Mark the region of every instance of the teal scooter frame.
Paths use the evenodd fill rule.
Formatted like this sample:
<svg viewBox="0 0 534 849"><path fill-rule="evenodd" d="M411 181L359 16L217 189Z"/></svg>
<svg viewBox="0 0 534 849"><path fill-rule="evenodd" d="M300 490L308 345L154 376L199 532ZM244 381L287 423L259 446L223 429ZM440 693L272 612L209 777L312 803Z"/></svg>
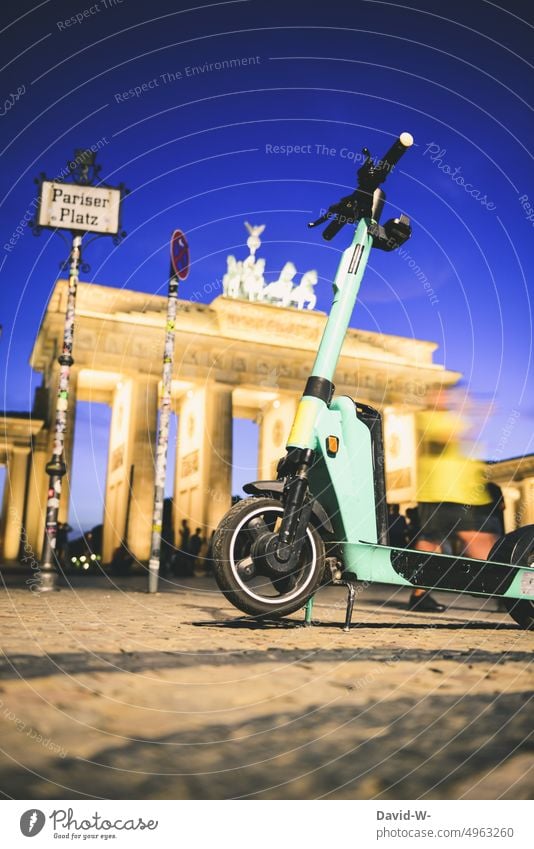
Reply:
<svg viewBox="0 0 534 849"><path fill-rule="evenodd" d="M214 534L213 553L217 583L230 601L242 611L258 616L286 615L306 605L306 621L310 623L314 591L327 582L344 584L348 590L345 630L350 628L357 580L428 589L436 589L503 598L510 613L522 628L534 628L534 526L523 527L499 539L486 561L388 546L381 413L348 397L334 397L333 378L371 249L394 250L412 235L407 216L391 219L382 227L379 223L385 196L380 186L414 140L404 132L381 160L375 163L366 148L367 159L359 171L356 191L342 199L310 227L329 221L323 236L330 240L347 222L357 225L351 245L344 251L333 283L334 299L312 369L287 442L287 452L278 465L277 481L257 481L243 487L252 497L238 503L225 516Z"/></svg>

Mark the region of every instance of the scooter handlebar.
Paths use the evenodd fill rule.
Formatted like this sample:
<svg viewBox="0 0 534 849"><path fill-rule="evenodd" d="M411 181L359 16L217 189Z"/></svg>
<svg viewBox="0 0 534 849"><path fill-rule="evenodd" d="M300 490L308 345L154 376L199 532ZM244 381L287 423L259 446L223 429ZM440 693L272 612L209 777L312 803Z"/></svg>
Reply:
<svg viewBox="0 0 534 849"><path fill-rule="evenodd" d="M382 158L376 162L373 161L369 152L365 148L368 157L358 172L358 186L368 191L372 191L376 188L383 182L400 159L413 143L413 138L410 133L403 132Z"/></svg>
<svg viewBox="0 0 534 849"><path fill-rule="evenodd" d="M374 205L374 193L385 180L388 175L404 154L413 144L414 140L411 134L404 131L386 153L382 159L375 163L367 147L363 150L367 158L357 173L357 187L354 192L329 207L326 213L314 222L309 222L308 227L316 227L326 221L330 221L323 233L324 239L329 240L342 228L345 223L353 223L363 217L371 217L376 211ZM381 214L379 209L377 217Z"/></svg>
<svg viewBox="0 0 534 849"><path fill-rule="evenodd" d="M411 134L407 132L403 132L383 157L383 162L389 172L405 153L413 144L414 140Z"/></svg>

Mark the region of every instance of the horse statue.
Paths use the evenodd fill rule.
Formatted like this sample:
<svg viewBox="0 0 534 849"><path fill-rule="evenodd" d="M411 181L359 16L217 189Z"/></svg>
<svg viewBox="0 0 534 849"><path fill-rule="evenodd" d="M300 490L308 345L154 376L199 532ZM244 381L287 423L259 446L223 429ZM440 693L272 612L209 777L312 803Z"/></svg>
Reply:
<svg viewBox="0 0 534 849"><path fill-rule="evenodd" d="M242 286L244 295L250 301L256 301L261 300L262 293L265 285L264 275L265 269L265 259L261 258L255 261L252 255L243 260L243 275Z"/></svg>
<svg viewBox="0 0 534 849"><path fill-rule="evenodd" d="M223 294L228 297L237 298L240 296L241 282L243 270L243 263L236 260L235 256L231 255L227 255L227 271L223 276L222 284L223 290Z"/></svg>
<svg viewBox="0 0 534 849"><path fill-rule="evenodd" d="M263 291L263 295L262 299L279 305L287 308L290 304L292 291L294 286L293 279L298 271L292 262L286 262L282 269L280 276L276 281L267 285Z"/></svg>
<svg viewBox="0 0 534 849"><path fill-rule="evenodd" d="M310 270L303 274L299 284L291 292L290 304L297 306L298 309L303 309L306 302L308 310L314 310L317 300L314 290L314 288L318 281L318 274L316 270Z"/></svg>

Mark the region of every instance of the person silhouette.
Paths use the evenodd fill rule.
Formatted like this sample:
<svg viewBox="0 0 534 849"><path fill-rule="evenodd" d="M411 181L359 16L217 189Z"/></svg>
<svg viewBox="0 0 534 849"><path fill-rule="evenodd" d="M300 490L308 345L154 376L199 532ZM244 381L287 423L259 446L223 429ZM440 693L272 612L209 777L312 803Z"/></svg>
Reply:
<svg viewBox="0 0 534 849"><path fill-rule="evenodd" d="M405 517L401 514L399 504L388 504L388 519L389 541L391 546L396 547L406 547L408 539L408 530Z"/></svg>
<svg viewBox="0 0 534 849"><path fill-rule="evenodd" d="M188 553L190 561L190 568L191 574L194 574L198 556L203 543L203 539L201 535L201 528L197 527L194 534L189 538L189 551Z"/></svg>
<svg viewBox="0 0 534 849"><path fill-rule="evenodd" d="M190 569L189 562L189 545L191 533L187 519L183 519L179 531L180 542L173 559L172 567L173 571L176 576L182 576L188 574Z"/></svg>
<svg viewBox="0 0 534 849"><path fill-rule="evenodd" d="M448 409L448 400L445 389L436 392L432 408L416 413L417 438L419 449L417 463L417 497L420 526L414 549L429 552L442 553L453 547L459 549L458 553L471 558L484 560L499 537L500 527L488 489L484 464L466 455L462 446L462 437L467 424L451 402L452 409ZM443 612L446 606L437 602L426 588L413 588L408 605L409 609L427 612Z"/></svg>

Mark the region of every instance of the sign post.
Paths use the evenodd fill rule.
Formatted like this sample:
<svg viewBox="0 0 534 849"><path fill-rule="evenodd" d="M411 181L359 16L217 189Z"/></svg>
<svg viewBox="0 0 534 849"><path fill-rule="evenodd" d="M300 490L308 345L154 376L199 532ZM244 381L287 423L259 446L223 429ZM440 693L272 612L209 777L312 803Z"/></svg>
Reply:
<svg viewBox="0 0 534 849"><path fill-rule="evenodd" d="M178 288L178 281L187 279L189 271L189 249L186 237L180 230L174 230L171 239L171 266L169 280L165 339L163 361L162 389L156 455L155 488L152 526L151 549L148 576L148 593L157 593L161 558L161 546L163 522L164 496L168 450L175 337L175 330Z"/></svg>
<svg viewBox="0 0 534 849"><path fill-rule="evenodd" d="M61 566L57 552L58 517L62 488L62 480L67 470L64 455L64 446L68 420L70 371L73 364L73 349L76 295L80 268L89 269L86 263L82 263L81 249L83 235L88 232L113 236L116 244L126 235L120 231L120 208L122 197L127 191L122 185L116 188L103 185L93 185L101 169L96 163L96 153L90 150L76 150L74 159L68 164L67 173L74 179L71 183L47 180L43 174L35 181L41 186L37 219L33 224L33 234L38 235L43 228L50 228L60 232L63 228L71 231L72 241L68 263L69 270L68 293L64 326L62 350L58 360L60 367L56 403L52 456L46 466L46 471L49 477L43 547L37 589L41 591L55 590Z"/></svg>

